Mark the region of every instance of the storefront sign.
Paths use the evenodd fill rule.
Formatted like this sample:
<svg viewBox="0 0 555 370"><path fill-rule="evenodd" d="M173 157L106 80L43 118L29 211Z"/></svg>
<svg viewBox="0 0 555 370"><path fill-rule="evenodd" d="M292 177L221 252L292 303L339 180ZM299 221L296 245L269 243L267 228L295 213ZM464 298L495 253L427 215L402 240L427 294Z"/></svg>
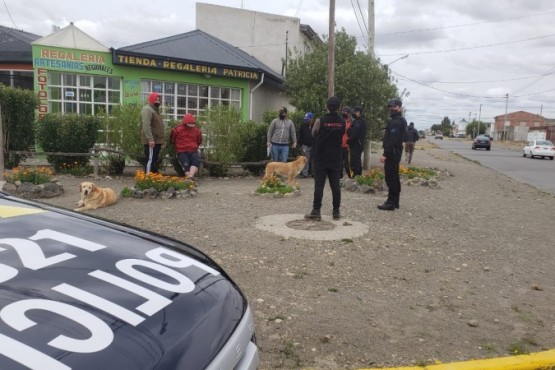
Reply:
<svg viewBox="0 0 555 370"><path fill-rule="evenodd" d="M40 57L34 59L34 67L52 68L75 71L84 71L93 72L100 71L109 74L113 74L113 69L106 65L106 56L96 53L84 51L67 51L43 48L39 52Z"/></svg>
<svg viewBox="0 0 555 370"><path fill-rule="evenodd" d="M205 64L192 63L154 58L121 54L114 50L113 55L113 64L118 65L123 65L144 67L175 71L179 71L202 74L246 79L255 80L259 80L259 72L248 71Z"/></svg>
<svg viewBox="0 0 555 370"><path fill-rule="evenodd" d="M48 112L48 91L47 87L48 83L48 74L46 69L42 68L37 68L36 74L38 89L39 106L38 108L39 118L44 117Z"/></svg>

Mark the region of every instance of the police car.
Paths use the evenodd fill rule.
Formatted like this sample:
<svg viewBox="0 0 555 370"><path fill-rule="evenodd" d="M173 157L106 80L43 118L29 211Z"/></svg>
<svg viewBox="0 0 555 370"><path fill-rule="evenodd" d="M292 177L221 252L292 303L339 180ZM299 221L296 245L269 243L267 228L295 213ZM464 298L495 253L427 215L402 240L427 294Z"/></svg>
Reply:
<svg viewBox="0 0 555 370"><path fill-rule="evenodd" d="M258 365L258 350L255 343L253 315L242 292L218 265L204 254L191 246L163 236L29 201L16 198L0 192L0 369L66 370L71 369L126 369L256 369Z"/></svg>

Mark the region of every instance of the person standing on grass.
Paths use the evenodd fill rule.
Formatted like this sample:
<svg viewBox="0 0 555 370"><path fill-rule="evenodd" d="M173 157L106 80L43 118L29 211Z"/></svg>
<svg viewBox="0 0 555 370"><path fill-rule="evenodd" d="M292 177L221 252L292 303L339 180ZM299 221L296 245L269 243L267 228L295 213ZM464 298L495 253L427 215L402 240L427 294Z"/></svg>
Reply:
<svg viewBox="0 0 555 370"><path fill-rule="evenodd" d="M399 208L400 195L401 191L401 185L399 171L399 165L402 158L403 147L403 143L407 129L407 123L405 119L402 115L402 102L396 98L388 102L388 106L390 114L390 118L385 129L383 141L383 153L379 161L384 164L385 181L388 188L388 195L387 199L382 205L378 205L378 209L392 211Z"/></svg>
<svg viewBox="0 0 555 370"><path fill-rule="evenodd" d="M297 141L295 128L293 122L287 118L287 107L282 107L279 111L279 117L274 119L269 126L267 134L267 145L271 150L273 161L287 162L288 158L290 141L293 141L292 148L295 149L297 145Z"/></svg>
<svg viewBox="0 0 555 370"><path fill-rule="evenodd" d="M408 126L405 138L405 146L404 148L406 153L405 155L407 163L410 165L412 160L414 150L416 141L418 141L420 137L418 132L414 127L414 123L410 122L409 126Z"/></svg>
<svg viewBox="0 0 555 370"><path fill-rule="evenodd" d="M145 174L149 174L150 172L157 173L159 172L158 164L159 154L163 146L165 146L165 137L164 124L161 116L159 112L159 108L161 104L161 98L160 94L156 92L152 92L148 98L148 103L141 109L141 137L144 148L145 164Z"/></svg>
<svg viewBox="0 0 555 370"><path fill-rule="evenodd" d="M336 97L330 97L327 102L328 113L327 113L315 122L312 132L315 139L312 152L313 160L315 185L312 211L304 217L308 220L320 221L323 192L326 180L328 177L332 193L332 215L334 220L340 220L340 206L341 200L340 175L342 170L341 153L342 138L345 132L345 122L343 118L339 116L338 112L340 105L340 100Z"/></svg>

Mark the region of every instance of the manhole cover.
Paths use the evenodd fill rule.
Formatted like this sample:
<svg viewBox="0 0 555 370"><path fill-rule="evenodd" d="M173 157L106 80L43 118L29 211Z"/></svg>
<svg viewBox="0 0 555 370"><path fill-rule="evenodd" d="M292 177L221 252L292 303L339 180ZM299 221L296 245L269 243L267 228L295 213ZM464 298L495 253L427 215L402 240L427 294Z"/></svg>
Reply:
<svg viewBox="0 0 555 370"><path fill-rule="evenodd" d="M317 231L325 231L334 229L335 225L333 223L325 221L316 221L301 219L297 220L294 220L286 222L286 226L290 228L298 230Z"/></svg>

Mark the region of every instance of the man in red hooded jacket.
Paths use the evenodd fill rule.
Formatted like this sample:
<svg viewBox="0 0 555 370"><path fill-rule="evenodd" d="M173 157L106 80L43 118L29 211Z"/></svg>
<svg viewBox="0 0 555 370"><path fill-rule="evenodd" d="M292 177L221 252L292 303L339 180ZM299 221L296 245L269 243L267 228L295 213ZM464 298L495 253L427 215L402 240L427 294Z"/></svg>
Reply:
<svg viewBox="0 0 555 370"><path fill-rule="evenodd" d="M183 118L182 124L178 125L171 131L170 138L170 142L174 145L178 159L182 166L185 172L185 177L192 178L197 174L201 161L199 150L199 146L202 142L202 132L196 125L196 118L191 114L186 114Z"/></svg>

